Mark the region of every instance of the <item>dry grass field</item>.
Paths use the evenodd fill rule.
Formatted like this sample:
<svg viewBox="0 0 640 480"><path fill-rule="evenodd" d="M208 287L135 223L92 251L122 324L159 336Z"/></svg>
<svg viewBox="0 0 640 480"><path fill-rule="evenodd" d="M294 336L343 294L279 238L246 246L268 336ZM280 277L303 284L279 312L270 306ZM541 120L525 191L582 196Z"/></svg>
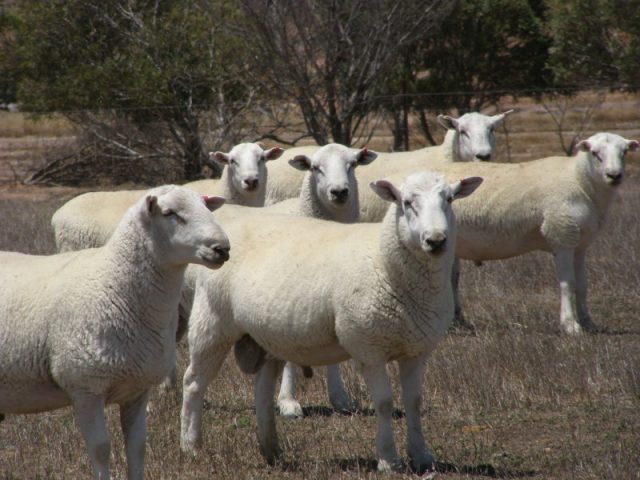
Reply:
<svg viewBox="0 0 640 480"><path fill-rule="evenodd" d="M640 153L629 157L627 176L601 235L589 251L590 303L593 319L608 329L604 333L567 338L559 329L559 294L550 254L537 253L505 261L487 262L481 268L463 261L461 296L468 317L477 327L476 334L452 333L442 342L428 362L424 385L423 423L427 440L439 463L437 477L455 480L464 478L589 479L640 479L640 208ZM332 412L326 395L322 369L317 369L313 379L302 381L299 398L305 407L305 419L277 422L285 454L281 463L269 468L258 453L251 378L241 374L231 358L207 394L211 406L205 413L204 451L195 458L179 452L180 393L162 397L154 392L152 410L149 416L146 479L328 478L417 478L413 473L382 475L375 471L375 421L363 380L346 365L348 387L366 409L352 417ZM46 414L8 417L0 425L0 479L54 479L87 478L90 473L87 456L69 408ZM0 189L0 249L52 254L54 247L49 221L53 211L79 189L11 186ZM512 150L522 160L559 151L550 126L545 132L532 104L521 105L526 115L510 119ZM640 138L640 99L624 97L617 108L608 106L591 130L615 131L629 138ZM112 469L118 479L127 476L116 408L110 407L108 416L112 439ZM405 431L401 410L394 425L399 448L403 449ZM184 372L186 347L181 345L178 372ZM524 122L538 122L538 131L527 130Z"/></svg>

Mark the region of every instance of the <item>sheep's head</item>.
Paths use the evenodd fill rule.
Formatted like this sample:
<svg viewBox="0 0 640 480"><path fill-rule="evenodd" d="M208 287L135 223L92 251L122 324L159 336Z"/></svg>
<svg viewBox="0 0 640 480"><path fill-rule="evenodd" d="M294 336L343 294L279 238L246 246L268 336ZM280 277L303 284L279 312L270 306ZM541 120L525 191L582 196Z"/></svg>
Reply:
<svg viewBox="0 0 640 480"><path fill-rule="evenodd" d="M479 177L469 177L453 183L446 182L443 176L432 172L426 171L412 174L407 177L402 187L398 188L387 180L379 180L370 184L375 193L383 199L396 204L398 231L402 243L411 250L435 255L440 254L450 249L451 239L455 237L455 219L451 205L452 201L465 197L473 193L483 180Z"/></svg>
<svg viewBox="0 0 640 480"><path fill-rule="evenodd" d="M273 160L281 156L284 150L279 147L275 147L265 150L259 145L254 143L243 143L237 145L228 153L218 151L209 153L210 159L229 169L228 174L235 190L242 195L249 197L256 196L259 192L264 191L267 176L266 161Z"/></svg>
<svg viewBox="0 0 640 480"><path fill-rule="evenodd" d="M602 177L605 182L610 185L619 185L622 181L624 174L625 157L627 152L637 150L640 145L638 141L634 140L628 140L616 134L608 133L598 133L585 140L581 141L576 145L577 149L587 152L595 169Z"/></svg>
<svg viewBox="0 0 640 480"><path fill-rule="evenodd" d="M229 257L229 239L211 213L224 204L224 197L204 197L186 188L175 186L164 186L148 191L138 207L150 239L148 243L154 251L156 258L169 265L180 266L190 263L200 264L214 269L220 267Z"/></svg>
<svg viewBox="0 0 640 480"><path fill-rule="evenodd" d="M490 116L474 112L465 114L458 118L451 117L446 115L439 115L437 118L438 122L445 128L455 130L459 136L457 140L459 161L491 161L495 154L495 138L494 129L507 115L511 114L514 110L509 110L499 114Z"/></svg>
<svg viewBox="0 0 640 480"><path fill-rule="evenodd" d="M289 164L302 171L310 171L320 201L327 209L340 209L345 208L353 202L357 201L357 186L355 174L355 168L359 165L366 165L375 160L377 154L365 148L357 149L333 143L326 145L317 150L311 157L304 155L299 155L289 160Z"/></svg>

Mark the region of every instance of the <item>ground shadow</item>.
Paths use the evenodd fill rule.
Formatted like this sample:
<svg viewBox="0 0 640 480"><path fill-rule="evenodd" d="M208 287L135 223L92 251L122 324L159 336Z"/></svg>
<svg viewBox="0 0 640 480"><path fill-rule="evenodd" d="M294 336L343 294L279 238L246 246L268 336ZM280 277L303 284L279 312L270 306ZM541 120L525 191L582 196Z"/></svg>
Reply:
<svg viewBox="0 0 640 480"><path fill-rule="evenodd" d="M334 415L351 416L362 416L366 417L375 416L375 410L370 408L364 408L353 411L347 411L339 410L323 405L314 405L312 406L307 406L302 408L304 417L329 417ZM404 412L399 409L394 409L392 416L394 419L404 418L405 416Z"/></svg>

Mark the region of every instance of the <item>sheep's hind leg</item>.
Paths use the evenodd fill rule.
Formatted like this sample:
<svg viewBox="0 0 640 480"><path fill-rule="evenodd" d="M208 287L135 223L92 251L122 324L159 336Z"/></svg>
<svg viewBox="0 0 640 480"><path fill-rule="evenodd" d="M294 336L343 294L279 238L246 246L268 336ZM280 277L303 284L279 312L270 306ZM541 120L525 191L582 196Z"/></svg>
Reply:
<svg viewBox="0 0 640 480"><path fill-rule="evenodd" d="M277 405L281 416L288 419L303 418L303 412L300 403L295 399L296 387L296 373L298 366L291 362L287 362L283 370L281 385L277 401Z"/></svg>
<svg viewBox="0 0 640 480"><path fill-rule="evenodd" d="M149 397L149 391L146 392L130 402L120 405L120 420L125 442L127 462L127 476L128 480L143 480L144 476L144 464L146 433L146 408Z"/></svg>
<svg viewBox="0 0 640 480"><path fill-rule="evenodd" d="M426 445L422 429L420 413L422 399L421 395L424 369L425 357L403 359L398 361L401 385L402 385L402 397L406 415L407 433L407 451L408 455L411 460L412 467L416 472L421 474L434 468L433 463L433 458Z"/></svg>
<svg viewBox="0 0 640 480"><path fill-rule="evenodd" d="M71 394L74 411L74 416L79 429L82 435L91 461L93 479L108 480L110 477L109 471L110 443L104 415L105 401L104 397L100 395L84 394Z"/></svg>
<svg viewBox="0 0 640 480"><path fill-rule="evenodd" d="M196 342L190 342L192 349L190 354L191 360L183 378L183 399L181 415L181 447L183 451L195 452L202 444L202 418L204 403L204 398L208 385L217 375L233 343L223 343L208 346L205 352L196 351Z"/></svg>
<svg viewBox="0 0 640 480"><path fill-rule="evenodd" d="M268 464L273 465L281 453L278 442L275 419L274 397L276 380L282 369L283 365L282 361L274 359L269 359L261 367L256 376L255 383L255 402L258 432L258 437L261 453L265 458Z"/></svg>
<svg viewBox="0 0 640 480"><path fill-rule="evenodd" d="M403 471L403 466L398 457L393 436L392 424L393 402L391 386L386 369L386 364L382 362L371 365L362 365L361 368L362 373L371 395L376 413L377 417L377 423L376 446L378 461L378 470L383 472L396 471Z"/></svg>
<svg viewBox="0 0 640 480"><path fill-rule="evenodd" d="M588 332L598 332L604 330L604 328L594 323L590 314L587 303L587 296L588 282L586 264L586 252L582 250L576 252L574 260L575 265L576 285L576 295L578 320L582 328Z"/></svg>
<svg viewBox="0 0 640 480"><path fill-rule="evenodd" d="M359 411L359 405L349 397L344 386L341 376L339 364L334 364L326 367L327 383L328 393L330 401L335 410L346 413L353 413Z"/></svg>
<svg viewBox="0 0 640 480"><path fill-rule="evenodd" d="M582 328L577 320L576 295L576 285L574 259L574 249L563 249L554 251L554 257L557 275L559 281L561 298L560 321L562 329L569 334L577 334L581 332Z"/></svg>
<svg viewBox="0 0 640 480"><path fill-rule="evenodd" d="M460 262L460 258L455 257L453 265L451 278L454 301L454 315L452 327L453 329L466 330L471 332L475 332L475 326L465 318L460 304L459 295Z"/></svg>

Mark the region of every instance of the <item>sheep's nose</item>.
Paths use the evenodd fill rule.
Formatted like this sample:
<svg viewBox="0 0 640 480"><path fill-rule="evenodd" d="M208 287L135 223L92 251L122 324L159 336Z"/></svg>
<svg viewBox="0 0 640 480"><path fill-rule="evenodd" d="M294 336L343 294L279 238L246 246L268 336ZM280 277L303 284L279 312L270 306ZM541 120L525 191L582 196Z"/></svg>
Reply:
<svg viewBox="0 0 640 480"><path fill-rule="evenodd" d="M213 248L214 253L215 253L219 260L224 261L228 261L230 257L230 248L231 247L227 246L218 245Z"/></svg>
<svg viewBox="0 0 640 480"><path fill-rule="evenodd" d="M606 177L612 181L610 182L616 184L621 182L623 176L622 173L606 173Z"/></svg>
<svg viewBox="0 0 640 480"><path fill-rule="evenodd" d="M251 191L255 190L258 188L259 182L257 178L251 178L243 180L243 181L245 189Z"/></svg>
<svg viewBox="0 0 640 480"><path fill-rule="evenodd" d="M437 252L443 249L446 241L446 235L443 233L434 233L423 241L430 247L431 252Z"/></svg>
<svg viewBox="0 0 640 480"><path fill-rule="evenodd" d="M480 160L481 161L489 161L491 158L491 154L476 154L476 158Z"/></svg>
<svg viewBox="0 0 640 480"><path fill-rule="evenodd" d="M347 201L349 193L349 189L347 188L334 188L330 190L330 194L331 194L335 202L340 203L345 203Z"/></svg>

